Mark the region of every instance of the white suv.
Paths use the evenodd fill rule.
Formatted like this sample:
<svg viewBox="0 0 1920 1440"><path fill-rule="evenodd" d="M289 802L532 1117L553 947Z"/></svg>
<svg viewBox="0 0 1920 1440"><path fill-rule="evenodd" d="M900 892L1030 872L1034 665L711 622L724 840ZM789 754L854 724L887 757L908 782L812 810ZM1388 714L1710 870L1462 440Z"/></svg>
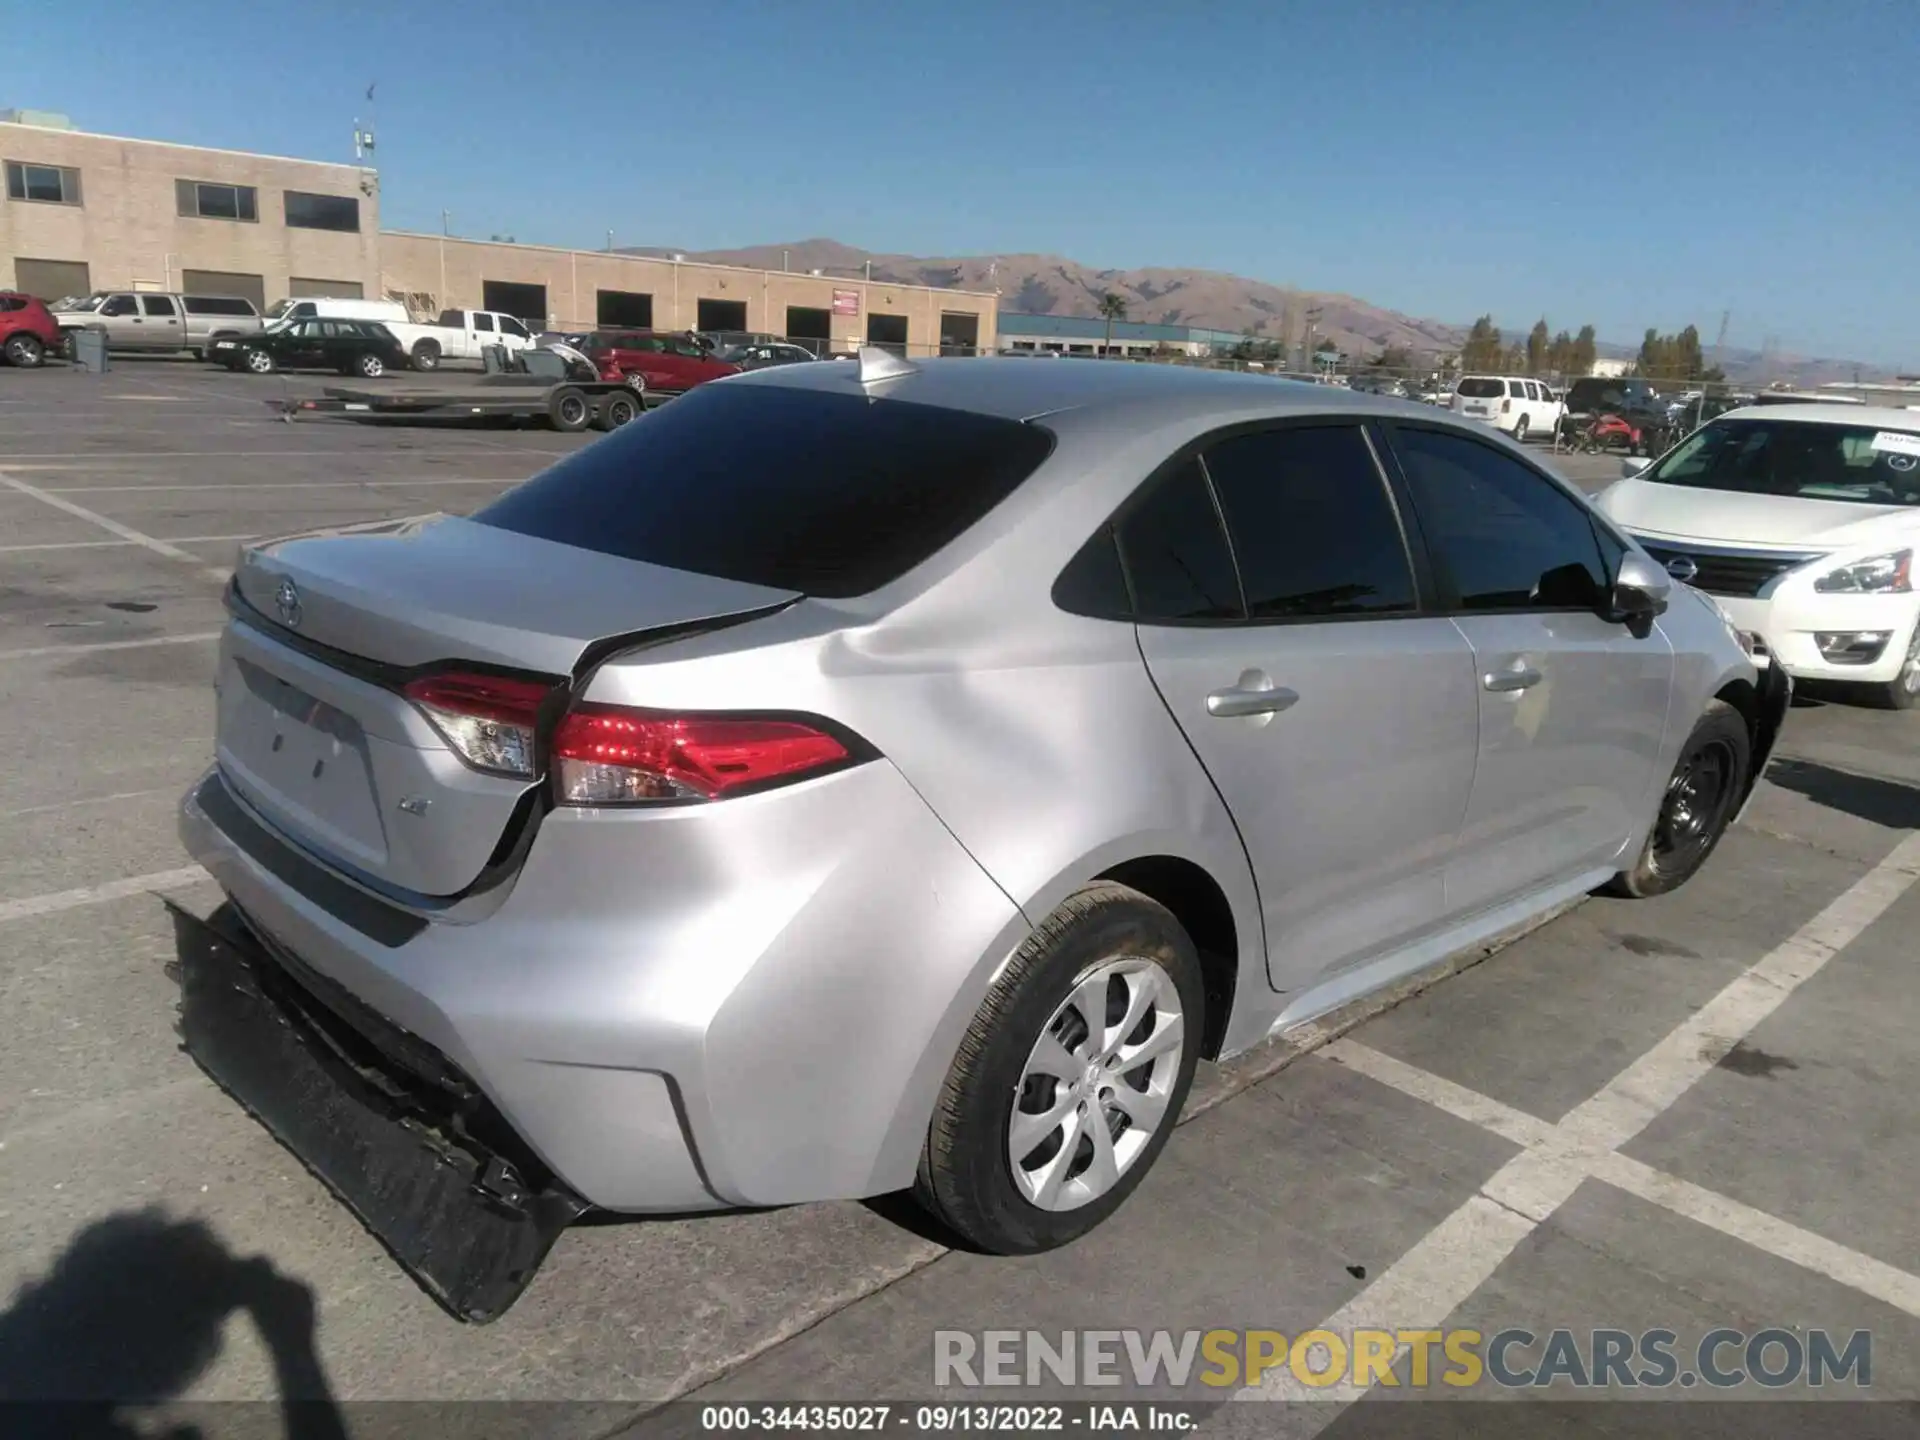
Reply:
<svg viewBox="0 0 1920 1440"><path fill-rule="evenodd" d="M1564 409L1549 386L1537 380L1516 376L1467 375L1461 378L1452 394L1451 408L1458 413L1485 421L1522 442L1530 435L1551 437Z"/></svg>

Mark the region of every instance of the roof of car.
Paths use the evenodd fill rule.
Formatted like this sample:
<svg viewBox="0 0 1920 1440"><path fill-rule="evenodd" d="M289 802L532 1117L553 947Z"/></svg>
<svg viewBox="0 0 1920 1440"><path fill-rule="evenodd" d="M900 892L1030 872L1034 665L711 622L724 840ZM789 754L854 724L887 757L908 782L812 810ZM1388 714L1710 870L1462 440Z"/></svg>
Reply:
<svg viewBox="0 0 1920 1440"><path fill-rule="evenodd" d="M1810 402L1802 404L1747 405L1727 412L1719 419L1762 419L1772 421L1794 421L1836 425L1859 428L1867 426L1920 431L1920 410L1826 402Z"/></svg>
<svg viewBox="0 0 1920 1440"><path fill-rule="evenodd" d="M916 359L914 373L872 383L866 394L1024 420L1071 410L1151 402L1185 403L1199 415L1211 410L1236 413L1255 406L1275 413L1343 410L1433 417L1433 407L1333 387L1234 372L1088 359L1041 367L1014 364L1001 357ZM728 378L724 383L773 385L848 393L861 391L856 365L779 366Z"/></svg>

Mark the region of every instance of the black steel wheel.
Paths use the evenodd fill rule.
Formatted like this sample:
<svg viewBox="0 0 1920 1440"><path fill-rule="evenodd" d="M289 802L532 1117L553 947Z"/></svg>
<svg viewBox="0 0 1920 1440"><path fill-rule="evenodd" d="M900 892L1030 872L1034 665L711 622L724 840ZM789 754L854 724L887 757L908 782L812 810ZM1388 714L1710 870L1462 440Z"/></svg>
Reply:
<svg viewBox="0 0 1920 1440"><path fill-rule="evenodd" d="M1678 888L1699 871L1733 821L1748 790L1753 742L1745 718L1727 702L1715 699L1709 705L1685 742L1661 797L1653 824L1633 868L1619 873L1609 887L1614 893L1640 899Z"/></svg>

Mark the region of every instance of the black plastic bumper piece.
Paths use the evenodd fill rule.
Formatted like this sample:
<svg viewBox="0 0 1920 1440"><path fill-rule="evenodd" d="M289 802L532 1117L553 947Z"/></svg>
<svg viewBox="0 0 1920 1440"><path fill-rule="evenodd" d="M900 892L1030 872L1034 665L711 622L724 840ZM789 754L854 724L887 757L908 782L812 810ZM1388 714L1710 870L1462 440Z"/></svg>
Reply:
<svg viewBox="0 0 1920 1440"><path fill-rule="evenodd" d="M432 1047L383 1021L389 1033L369 1034L338 1006L339 996L323 996L294 976L228 905L204 921L174 907L182 1040L191 1057L341 1199L431 1296L462 1321L485 1323L503 1314L524 1291L561 1231L589 1207L526 1156L476 1137L503 1126L464 1076ZM408 1055L394 1054L396 1034L417 1048ZM432 1056L438 1073L424 1073L423 1056Z"/></svg>

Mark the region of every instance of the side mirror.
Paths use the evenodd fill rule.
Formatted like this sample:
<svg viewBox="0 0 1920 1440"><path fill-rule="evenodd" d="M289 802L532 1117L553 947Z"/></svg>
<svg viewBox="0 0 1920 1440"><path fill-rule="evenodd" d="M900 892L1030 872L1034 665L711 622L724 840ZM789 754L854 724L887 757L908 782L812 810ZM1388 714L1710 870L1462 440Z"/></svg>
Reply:
<svg viewBox="0 0 1920 1440"><path fill-rule="evenodd" d="M1621 561L1610 598L1608 618L1624 625L1638 638L1644 638L1650 632L1653 621L1667 609L1673 582L1667 573L1652 560L1637 553L1628 553Z"/></svg>
<svg viewBox="0 0 1920 1440"><path fill-rule="evenodd" d="M1624 479L1634 478L1644 472L1651 463L1651 459L1647 457L1635 457L1622 460L1620 476Z"/></svg>

